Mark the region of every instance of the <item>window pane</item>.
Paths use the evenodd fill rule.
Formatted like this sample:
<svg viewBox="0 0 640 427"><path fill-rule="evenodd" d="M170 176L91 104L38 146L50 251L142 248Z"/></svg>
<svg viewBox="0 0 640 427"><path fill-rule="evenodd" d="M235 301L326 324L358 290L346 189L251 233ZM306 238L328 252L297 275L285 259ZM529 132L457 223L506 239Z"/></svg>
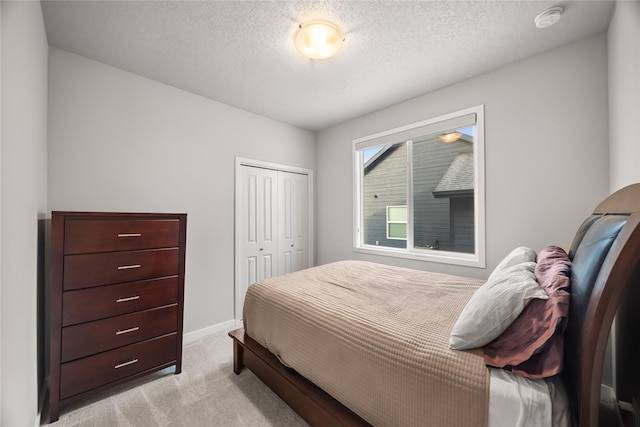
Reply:
<svg viewBox="0 0 640 427"><path fill-rule="evenodd" d="M363 156L362 175L362 214L363 218L362 229L362 244L399 248L406 248L406 240L387 239L387 207L394 206L407 206L407 148L406 143L400 143L376 147L372 156ZM406 238L406 224L402 224L405 229L403 238ZM406 220L406 209L404 222Z"/></svg>
<svg viewBox="0 0 640 427"><path fill-rule="evenodd" d="M444 134L434 134L414 139L412 164L414 216L414 247L421 249L436 249L457 252L474 253L474 196L475 192L473 142L474 126L462 129L454 129Z"/></svg>
<svg viewBox="0 0 640 427"><path fill-rule="evenodd" d="M388 221L393 222L407 222L407 210L406 206L388 206Z"/></svg>
<svg viewBox="0 0 640 427"><path fill-rule="evenodd" d="M406 228L406 223L389 223L389 238L402 239L406 239L407 235Z"/></svg>

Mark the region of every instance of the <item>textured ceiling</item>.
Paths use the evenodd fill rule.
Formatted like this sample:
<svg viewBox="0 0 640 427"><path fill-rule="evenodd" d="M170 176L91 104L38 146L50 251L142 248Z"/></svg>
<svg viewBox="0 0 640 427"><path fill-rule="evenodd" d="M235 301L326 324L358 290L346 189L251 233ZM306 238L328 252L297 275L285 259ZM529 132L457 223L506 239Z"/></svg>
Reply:
<svg viewBox="0 0 640 427"><path fill-rule="evenodd" d="M52 1L42 0L43 13L48 40L51 45L235 107L307 129L315 131L440 88L542 52L606 30L614 7L613 1L250 1ZM346 40L340 54L328 60L308 60L297 54L292 42L297 24L315 19L330 20L344 31ZM556 25L544 30L536 29L533 20L538 13L557 4L565 7L563 17Z"/></svg>

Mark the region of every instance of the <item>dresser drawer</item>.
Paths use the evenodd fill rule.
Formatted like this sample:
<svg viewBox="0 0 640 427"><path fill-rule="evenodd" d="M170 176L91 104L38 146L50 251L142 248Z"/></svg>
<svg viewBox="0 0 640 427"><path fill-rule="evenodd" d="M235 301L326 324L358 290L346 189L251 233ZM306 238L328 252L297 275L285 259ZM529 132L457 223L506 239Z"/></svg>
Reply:
<svg viewBox="0 0 640 427"><path fill-rule="evenodd" d="M177 275L179 264L179 252L178 248L91 254L69 255L64 257L63 289L69 290L92 287L109 284L121 283L159 277Z"/></svg>
<svg viewBox="0 0 640 427"><path fill-rule="evenodd" d="M97 355L62 364L60 374L60 399L65 399L72 396L159 366L175 363L177 355L177 334L171 334L123 347Z"/></svg>
<svg viewBox="0 0 640 427"><path fill-rule="evenodd" d="M179 220L175 219L113 219L109 220L94 219L92 220L68 220L65 224L64 254L70 254L145 249L156 248L175 247L179 246Z"/></svg>
<svg viewBox="0 0 640 427"><path fill-rule="evenodd" d="M76 324L134 312L179 302L178 295L179 279L177 275L158 279L152 279L141 281L63 292L62 326L68 326Z"/></svg>
<svg viewBox="0 0 640 427"><path fill-rule="evenodd" d="M176 331L177 325L177 305L162 307L86 323L62 328L61 362L66 362L98 353Z"/></svg>

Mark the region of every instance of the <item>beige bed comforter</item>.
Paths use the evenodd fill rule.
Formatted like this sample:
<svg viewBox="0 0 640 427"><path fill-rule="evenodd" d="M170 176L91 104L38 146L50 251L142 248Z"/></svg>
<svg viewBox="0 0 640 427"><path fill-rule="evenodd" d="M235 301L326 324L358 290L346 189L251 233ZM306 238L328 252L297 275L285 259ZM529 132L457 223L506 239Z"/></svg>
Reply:
<svg viewBox="0 0 640 427"><path fill-rule="evenodd" d="M466 353L449 349L449 334L461 310L482 281L475 279L412 270L358 261L343 261L265 280L250 286L246 296L243 317L247 334L280 358L284 364L294 369L375 426L486 426L488 417L489 375L480 349Z"/></svg>

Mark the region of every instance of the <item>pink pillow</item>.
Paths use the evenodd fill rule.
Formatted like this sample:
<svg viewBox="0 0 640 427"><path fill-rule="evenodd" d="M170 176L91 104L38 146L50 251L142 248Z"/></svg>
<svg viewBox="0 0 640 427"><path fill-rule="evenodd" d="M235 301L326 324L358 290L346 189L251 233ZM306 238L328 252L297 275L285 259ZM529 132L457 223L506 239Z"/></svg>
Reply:
<svg viewBox="0 0 640 427"><path fill-rule="evenodd" d="M534 271L536 279L548 296L547 300L537 299L531 301L516 320L497 338L484 347L485 363L490 366L506 369L524 377L535 378L549 377L561 373L563 366L564 331L569 310L570 267L571 262L565 251L558 246L549 246L540 251Z"/></svg>

